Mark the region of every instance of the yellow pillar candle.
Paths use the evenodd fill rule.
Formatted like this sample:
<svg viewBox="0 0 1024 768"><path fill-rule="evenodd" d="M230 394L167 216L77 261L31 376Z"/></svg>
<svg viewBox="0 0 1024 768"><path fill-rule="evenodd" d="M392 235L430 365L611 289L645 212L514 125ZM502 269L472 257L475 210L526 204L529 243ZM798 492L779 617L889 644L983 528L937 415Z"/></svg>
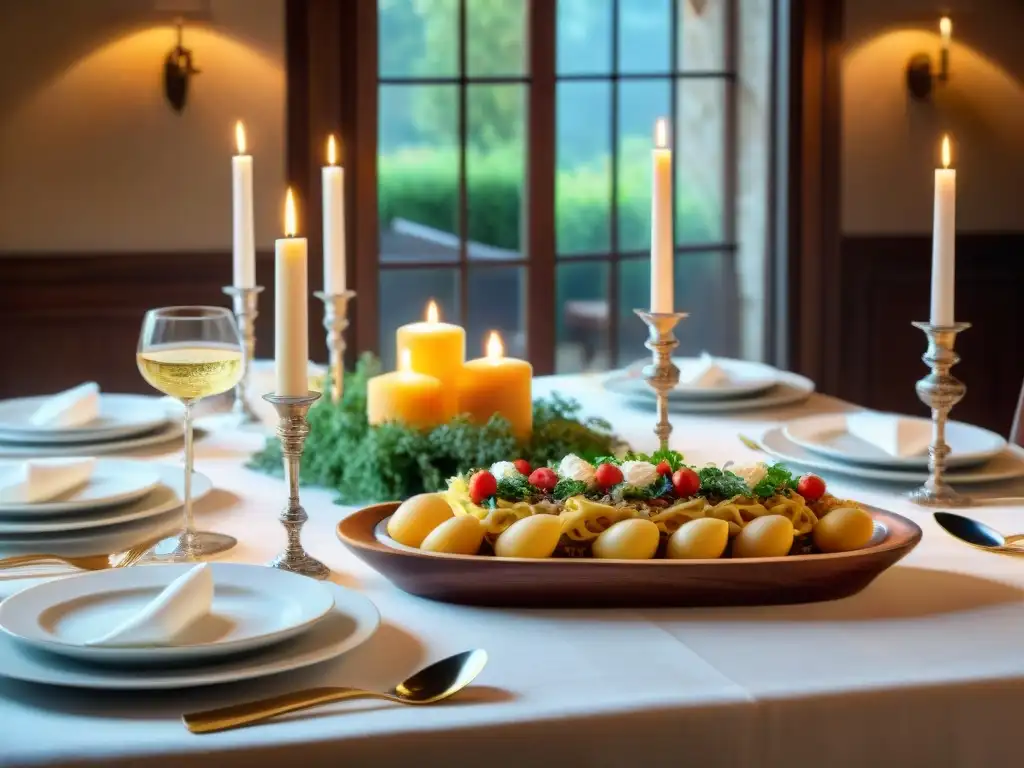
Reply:
<svg viewBox="0 0 1024 768"><path fill-rule="evenodd" d="M399 422L415 428L430 428L449 421L455 415L453 406L448 408L443 383L437 378L410 370L410 356L407 350L401 354L399 370L373 377L367 383L367 411L368 421L372 426L388 422Z"/></svg>
<svg viewBox="0 0 1024 768"><path fill-rule="evenodd" d="M491 333L486 346L486 357L469 361L464 366L458 389L458 412L467 414L473 423L484 424L497 412L510 422L513 433L520 438L528 437L532 431L532 366L526 361L504 357L503 345L497 333Z"/></svg>
<svg viewBox="0 0 1024 768"><path fill-rule="evenodd" d="M454 410L457 402L457 385L465 359L465 330L457 325L440 322L438 308L433 300L427 306L425 321L412 323L399 327L396 333L396 343L399 359L408 351L410 362L410 370L437 378L445 385L446 410Z"/></svg>

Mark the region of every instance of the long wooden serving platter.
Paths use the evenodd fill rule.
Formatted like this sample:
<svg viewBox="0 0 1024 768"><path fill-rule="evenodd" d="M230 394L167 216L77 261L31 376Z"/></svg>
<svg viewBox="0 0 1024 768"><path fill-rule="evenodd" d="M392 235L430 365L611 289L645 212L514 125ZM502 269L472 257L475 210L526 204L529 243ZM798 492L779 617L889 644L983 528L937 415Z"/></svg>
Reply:
<svg viewBox="0 0 1024 768"><path fill-rule="evenodd" d="M875 520L875 535L866 547L850 552L765 558L701 560L607 560L584 558L519 559L480 555L452 555L423 552L402 546L387 536L384 521L398 508L398 501L363 507L337 524L337 536L349 550L405 592L439 601L479 606L551 608L555 607L716 606L785 604L831 600L856 594L912 550L921 539L921 529L909 519L877 508L865 507Z"/></svg>

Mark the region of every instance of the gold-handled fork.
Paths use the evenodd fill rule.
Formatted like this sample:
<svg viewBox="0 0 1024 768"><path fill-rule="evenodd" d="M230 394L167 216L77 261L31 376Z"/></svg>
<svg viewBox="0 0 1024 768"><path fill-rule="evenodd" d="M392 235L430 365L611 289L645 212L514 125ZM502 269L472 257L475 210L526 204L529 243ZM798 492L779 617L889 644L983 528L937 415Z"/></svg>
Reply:
<svg viewBox="0 0 1024 768"><path fill-rule="evenodd" d="M0 558L0 570L4 570L32 565L65 564L81 570L92 571L126 567L134 565L163 537L158 537L139 544L127 550L107 555L98 555L74 557L51 554L32 554L18 555Z"/></svg>
<svg viewBox="0 0 1024 768"><path fill-rule="evenodd" d="M737 435L739 440L748 448L754 451L760 452L764 452L764 450L757 442L741 433Z"/></svg>

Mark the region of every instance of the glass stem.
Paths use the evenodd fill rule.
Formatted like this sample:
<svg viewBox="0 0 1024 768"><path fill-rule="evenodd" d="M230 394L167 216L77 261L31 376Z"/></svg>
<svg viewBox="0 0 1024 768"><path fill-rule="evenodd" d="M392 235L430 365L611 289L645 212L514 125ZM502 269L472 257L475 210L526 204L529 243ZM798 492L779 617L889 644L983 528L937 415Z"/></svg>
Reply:
<svg viewBox="0 0 1024 768"><path fill-rule="evenodd" d="M193 444L193 401L184 399L183 403L185 408L184 423L185 458L183 491L184 527L182 544L185 554L191 559L196 559L200 553L197 550L192 505Z"/></svg>

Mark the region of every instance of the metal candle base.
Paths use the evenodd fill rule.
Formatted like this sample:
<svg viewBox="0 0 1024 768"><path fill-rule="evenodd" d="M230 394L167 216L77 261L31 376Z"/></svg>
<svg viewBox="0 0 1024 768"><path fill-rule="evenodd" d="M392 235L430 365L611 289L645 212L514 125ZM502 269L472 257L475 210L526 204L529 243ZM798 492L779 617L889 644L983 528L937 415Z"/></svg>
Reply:
<svg viewBox="0 0 1024 768"><path fill-rule="evenodd" d="M232 297L236 321L244 344L244 374L235 388L232 412L239 418L239 422L245 424L256 423L260 420L248 403L247 392L251 364L255 354L255 321L258 315L258 294L263 291L263 286L254 286L250 288L241 288L233 286L226 286L221 289L227 295Z"/></svg>
<svg viewBox="0 0 1024 768"><path fill-rule="evenodd" d="M950 409L963 398L966 392L966 386L950 374L950 368L961 360L954 350L955 341L958 333L970 327L970 323L958 323L948 326L935 326L929 323L915 322L914 326L923 330L928 339L928 348L922 359L931 368L931 373L916 383L916 392L923 403L932 409L933 436L929 449L929 477L924 485L909 494L911 500L923 506L934 507L964 506L970 503L970 499L959 494L945 482L946 463L950 450L945 440L945 430Z"/></svg>
<svg viewBox="0 0 1024 768"><path fill-rule="evenodd" d="M327 334L327 344L329 352L329 376L330 396L333 403L339 403L343 395L344 372L344 355L345 345L343 332L348 327L347 310L348 302L357 295L353 291L347 290L337 294L320 291L313 294L324 303L324 317L323 324Z"/></svg>
<svg viewBox="0 0 1024 768"><path fill-rule="evenodd" d="M324 580L331 574L328 567L305 552L300 541L301 528L308 518L299 498L299 480L301 460L305 441L309 433L309 427L306 416L311 405L321 396L319 392L310 391L304 396L284 397L273 394L264 395L264 399L276 408L279 418L277 434L281 442L285 476L289 493L287 506L281 513L279 518L287 533L287 546L281 554L267 565L272 567Z"/></svg>
<svg viewBox="0 0 1024 768"><path fill-rule="evenodd" d="M649 329L649 338L645 345L652 353L652 363L643 368L644 379L656 393L657 401L658 422L654 430L659 442L659 450L667 450L672 427L668 415L668 394L678 384L680 373L678 368L672 361L672 353L679 343L673 332L679 321L687 317L689 313L653 313L635 308L634 312L645 322Z"/></svg>

